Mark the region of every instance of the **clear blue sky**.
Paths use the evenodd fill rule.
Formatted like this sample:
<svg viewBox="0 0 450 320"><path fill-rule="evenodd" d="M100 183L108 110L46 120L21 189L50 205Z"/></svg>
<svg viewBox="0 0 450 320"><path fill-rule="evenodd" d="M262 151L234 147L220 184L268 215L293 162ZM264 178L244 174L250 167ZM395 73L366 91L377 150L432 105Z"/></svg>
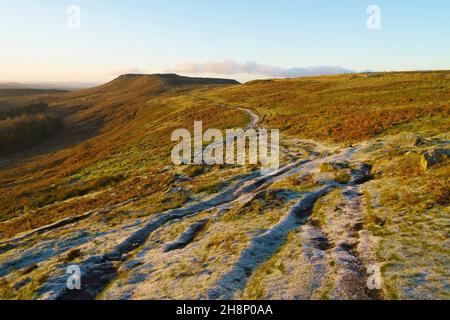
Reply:
<svg viewBox="0 0 450 320"><path fill-rule="evenodd" d="M73 0L0 0L0 81L106 81L121 73L132 72L160 72L185 70L176 66L180 64L197 67L196 74L207 75L214 74L246 80L257 77L269 76L272 72L251 74L252 67L243 68L242 63L253 62L261 66L256 70L277 66L284 69L320 66L338 66L352 70L403 70L450 69L450 0L417 1L413 0L326 0L305 1L299 0ZM67 7L74 4L81 8L81 30L70 30L66 27ZM375 31L367 29L367 7L373 4L381 8L381 30ZM215 71L225 61L232 65L226 72ZM214 67L202 65L211 62L219 63Z"/></svg>

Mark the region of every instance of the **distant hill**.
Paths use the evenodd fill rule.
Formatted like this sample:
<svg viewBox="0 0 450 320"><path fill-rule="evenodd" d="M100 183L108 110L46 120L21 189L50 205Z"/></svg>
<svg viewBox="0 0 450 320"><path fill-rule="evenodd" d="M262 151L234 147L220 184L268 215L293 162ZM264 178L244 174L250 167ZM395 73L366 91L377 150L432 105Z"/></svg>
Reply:
<svg viewBox="0 0 450 320"><path fill-rule="evenodd" d="M27 88L27 86L23 84L19 83L11 82L7 82L5 83L0 83L0 89L22 89Z"/></svg>
<svg viewBox="0 0 450 320"><path fill-rule="evenodd" d="M126 74L117 78L116 80L133 80L145 78L150 79L158 79L166 85L173 86L196 85L228 85L241 84L237 81L232 79L212 78L190 77L182 76L175 74L149 74L151 75L143 74Z"/></svg>
<svg viewBox="0 0 450 320"><path fill-rule="evenodd" d="M67 93L60 95L54 95L49 101L51 105L60 106L67 110L67 106L74 106L68 111L77 113L75 121L83 121L95 122L101 119L120 116L120 109L127 114L133 110L142 106L150 99L157 97L162 94L169 93L176 95L182 91L205 87L215 87L240 85L236 80L209 78L197 78L185 77L174 74L124 74L105 84L91 88ZM78 110L81 105L83 110Z"/></svg>
<svg viewBox="0 0 450 320"><path fill-rule="evenodd" d="M125 74L103 85L89 89L92 92L104 92L105 90L116 93L118 89L122 93L132 91L136 96L143 93L148 94L160 93L169 89L188 87L201 86L228 85L236 85L240 84L238 81L230 79L208 78L199 78L180 76L176 74Z"/></svg>
<svg viewBox="0 0 450 320"><path fill-rule="evenodd" d="M18 89L10 89L12 88L6 89L1 89L0 87L0 97L11 96L28 96L33 95L52 94L59 93L68 92L67 90L51 89L28 89L24 88Z"/></svg>
<svg viewBox="0 0 450 320"><path fill-rule="evenodd" d="M201 85L227 85L240 84L236 80L215 78L206 78L186 77L175 74L125 74L108 83L120 83L134 81L139 81L143 82L148 81L158 81L167 86L178 86ZM23 89L46 90L53 90L74 91L86 89L90 89L103 86L97 83L79 82L81 83L69 82L48 82L30 83L8 82L0 82L0 89Z"/></svg>
<svg viewBox="0 0 450 320"><path fill-rule="evenodd" d="M148 75L130 74L119 77L119 79L135 79L143 77L152 78L157 78L161 81L167 86L179 86L202 85L236 85L241 83L233 79L213 78L191 77L182 76L175 74L160 74Z"/></svg>
<svg viewBox="0 0 450 320"><path fill-rule="evenodd" d="M112 95L116 96L125 94L126 95L130 94L135 97L140 96L147 96L161 93L169 89L202 86L227 85L236 85L240 84L238 81L230 79L206 78L196 78L180 76L175 74L124 74L105 84L76 92L71 96L75 96L79 97L87 95L92 97L98 94L102 95L103 99L105 94L108 96Z"/></svg>
<svg viewBox="0 0 450 320"><path fill-rule="evenodd" d="M97 83L82 82L78 83L72 82L51 82L29 83L7 82L0 82L0 89L30 89L53 90L59 90L72 91L89 88L98 85Z"/></svg>

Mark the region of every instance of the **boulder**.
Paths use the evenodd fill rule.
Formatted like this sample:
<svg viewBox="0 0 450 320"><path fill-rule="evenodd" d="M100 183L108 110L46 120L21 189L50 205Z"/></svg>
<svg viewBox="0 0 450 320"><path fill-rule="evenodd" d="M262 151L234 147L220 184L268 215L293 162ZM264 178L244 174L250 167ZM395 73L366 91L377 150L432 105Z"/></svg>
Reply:
<svg viewBox="0 0 450 320"><path fill-rule="evenodd" d="M350 168L349 164L347 163L322 163L320 167L320 171L321 173L334 172L337 170L345 169Z"/></svg>
<svg viewBox="0 0 450 320"><path fill-rule="evenodd" d="M441 162L450 155L450 150L445 150L434 148L433 148L422 154L421 159L421 167L423 171L426 171L433 166Z"/></svg>
<svg viewBox="0 0 450 320"><path fill-rule="evenodd" d="M395 146L402 147L415 147L420 146L426 144L426 142L424 138L418 135L410 133L406 133L408 134L401 134L394 136L389 139L391 143Z"/></svg>
<svg viewBox="0 0 450 320"><path fill-rule="evenodd" d="M332 164L330 163L322 163L320 166L320 171L321 173L325 173L334 172L334 168Z"/></svg>

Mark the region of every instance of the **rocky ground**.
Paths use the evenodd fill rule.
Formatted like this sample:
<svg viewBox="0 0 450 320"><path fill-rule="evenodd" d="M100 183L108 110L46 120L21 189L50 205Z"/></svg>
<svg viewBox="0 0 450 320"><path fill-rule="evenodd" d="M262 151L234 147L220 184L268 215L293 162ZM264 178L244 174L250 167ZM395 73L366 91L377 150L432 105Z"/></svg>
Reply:
<svg viewBox="0 0 450 320"><path fill-rule="evenodd" d="M18 236L0 243L0 297L5 298L62 299L339 299L448 298L450 293L448 271L450 260L448 243L449 215L448 205L427 207L416 217L411 203L401 208L393 206L388 197L421 197L395 175L405 157L413 157L422 171L443 170L448 182L448 136L419 137L410 133L371 140L349 146L320 144L312 141L289 138L283 140L283 165L273 176L260 176L259 171L222 177L231 182L212 193L193 198L181 207L156 214L147 215L141 204L145 199L135 198L113 206L88 212ZM81 269L81 290L67 289L67 266L76 265ZM371 268L381 268L382 287L370 290L367 285ZM167 192L181 193L191 181L181 176L175 188L168 186ZM258 126L258 117L248 110L252 120L250 127Z"/></svg>

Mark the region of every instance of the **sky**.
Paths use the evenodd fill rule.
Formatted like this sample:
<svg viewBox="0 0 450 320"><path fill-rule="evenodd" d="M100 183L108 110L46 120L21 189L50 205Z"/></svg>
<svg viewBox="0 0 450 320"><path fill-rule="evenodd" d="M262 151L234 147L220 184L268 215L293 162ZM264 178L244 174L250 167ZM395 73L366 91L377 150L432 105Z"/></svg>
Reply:
<svg viewBox="0 0 450 320"><path fill-rule="evenodd" d="M370 70L374 71L450 69L450 1L446 0L341 0L318 0L312 1L292 0L40 0L0 0L0 82L106 82L123 73L160 73L173 72L185 75L226 77L245 81L258 78L286 77Z"/></svg>

